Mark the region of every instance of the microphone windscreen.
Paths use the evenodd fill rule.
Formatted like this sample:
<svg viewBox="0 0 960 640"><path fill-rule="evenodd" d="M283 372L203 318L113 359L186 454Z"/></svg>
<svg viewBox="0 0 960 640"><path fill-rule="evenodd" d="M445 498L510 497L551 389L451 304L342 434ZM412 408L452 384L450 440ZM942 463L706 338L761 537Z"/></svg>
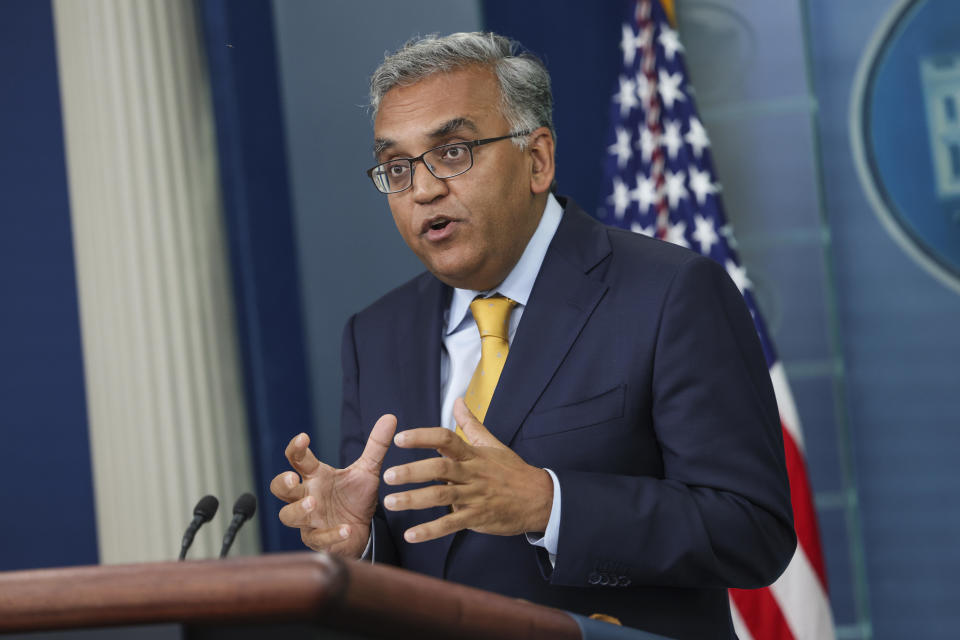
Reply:
<svg viewBox="0 0 960 640"><path fill-rule="evenodd" d="M194 515L202 517L204 523L212 519L218 510L219 502L217 498L212 495L206 495L197 502L194 511Z"/></svg>
<svg viewBox="0 0 960 640"><path fill-rule="evenodd" d="M233 508L233 515L241 515L246 520L253 516L256 510L256 497L250 493L243 493L237 500Z"/></svg>

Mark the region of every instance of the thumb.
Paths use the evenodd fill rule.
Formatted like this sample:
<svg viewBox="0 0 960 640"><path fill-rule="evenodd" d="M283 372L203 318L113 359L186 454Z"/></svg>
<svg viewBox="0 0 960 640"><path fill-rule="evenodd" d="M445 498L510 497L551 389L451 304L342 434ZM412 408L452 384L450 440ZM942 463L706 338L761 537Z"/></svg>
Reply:
<svg viewBox="0 0 960 640"><path fill-rule="evenodd" d="M385 414L378 419L372 429L362 454L357 462L363 469L375 475L379 476L380 469L384 458L390 446L397 427L397 420L395 416L390 414Z"/></svg>
<svg viewBox="0 0 960 640"><path fill-rule="evenodd" d="M462 397L456 399L453 410L454 417L456 422L461 428L469 443L474 446L504 446L489 431L484 425L480 423L466 405Z"/></svg>

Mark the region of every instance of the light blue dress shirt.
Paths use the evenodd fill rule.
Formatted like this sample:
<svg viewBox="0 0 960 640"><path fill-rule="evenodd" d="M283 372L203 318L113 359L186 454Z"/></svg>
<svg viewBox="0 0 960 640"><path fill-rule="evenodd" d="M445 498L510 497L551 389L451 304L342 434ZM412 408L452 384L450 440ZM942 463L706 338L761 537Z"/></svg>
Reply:
<svg viewBox="0 0 960 640"><path fill-rule="evenodd" d="M454 289L449 307L446 312L442 339L444 347L441 351L441 425L454 431L453 406L455 399L464 395L481 356L481 339L469 306L476 296L486 297L498 294L514 300L518 305L512 310L509 326L509 340L511 344L550 243L560 223L564 210L551 193L539 223L518 262L500 285L489 291ZM551 513L546 530L540 538L527 533L528 542L547 549L553 564L557 551L561 506L559 481L551 469L546 469L553 482L553 499Z"/></svg>

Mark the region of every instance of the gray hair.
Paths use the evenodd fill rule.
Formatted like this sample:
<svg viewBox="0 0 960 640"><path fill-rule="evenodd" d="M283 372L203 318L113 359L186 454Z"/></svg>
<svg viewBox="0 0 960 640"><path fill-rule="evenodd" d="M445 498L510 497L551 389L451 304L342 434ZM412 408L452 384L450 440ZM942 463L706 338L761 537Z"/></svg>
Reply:
<svg viewBox="0 0 960 640"><path fill-rule="evenodd" d="M462 32L441 37L436 34L411 39L393 54L386 53L384 60L370 78L370 104L372 115L375 119L382 97L395 86L409 86L435 73L450 72L469 65L486 65L495 72L500 88L500 110L510 127L511 134L546 126L556 140L552 117L552 97L549 73L541 61L534 55L521 51L519 43L494 33ZM514 138L514 143L521 148L526 148L526 138Z"/></svg>

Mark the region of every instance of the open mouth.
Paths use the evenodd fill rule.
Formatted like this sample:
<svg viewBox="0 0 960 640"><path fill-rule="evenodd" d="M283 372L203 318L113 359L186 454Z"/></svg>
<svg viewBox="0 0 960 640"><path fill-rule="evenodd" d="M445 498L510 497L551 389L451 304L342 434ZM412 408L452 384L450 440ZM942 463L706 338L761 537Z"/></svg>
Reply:
<svg viewBox="0 0 960 640"><path fill-rule="evenodd" d="M444 230L453 221L450 219L442 216L438 216L424 221L422 228L422 233L437 232Z"/></svg>

